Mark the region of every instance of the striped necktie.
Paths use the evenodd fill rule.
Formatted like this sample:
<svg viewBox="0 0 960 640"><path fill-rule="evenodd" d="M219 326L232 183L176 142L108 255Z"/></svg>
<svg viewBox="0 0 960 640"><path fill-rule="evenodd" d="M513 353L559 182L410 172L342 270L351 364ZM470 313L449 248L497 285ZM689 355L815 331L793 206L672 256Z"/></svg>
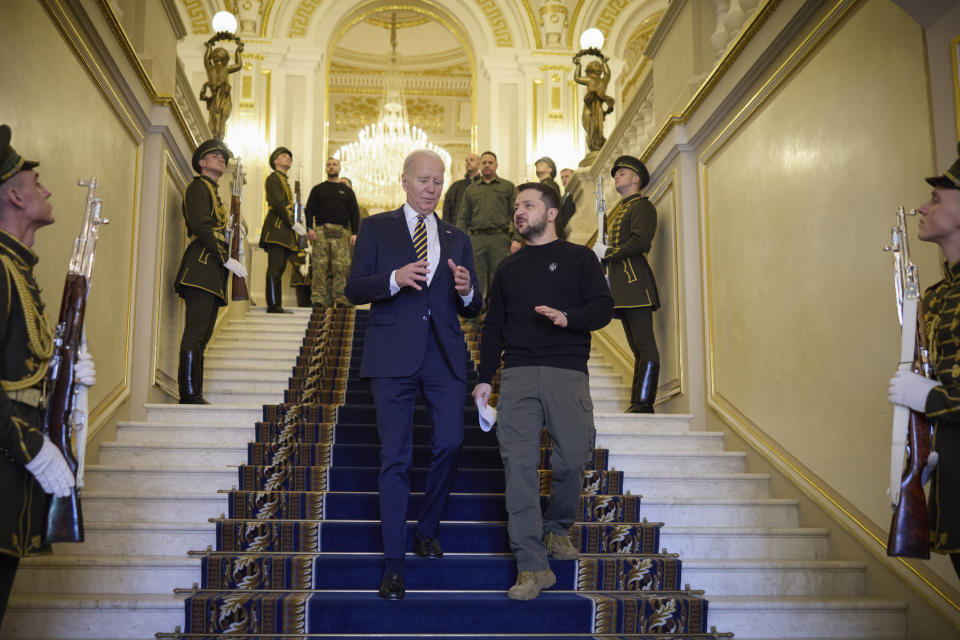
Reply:
<svg viewBox="0 0 960 640"><path fill-rule="evenodd" d="M413 236L413 244L419 260L426 260L428 256L428 241L425 223L425 217L418 214Z"/></svg>

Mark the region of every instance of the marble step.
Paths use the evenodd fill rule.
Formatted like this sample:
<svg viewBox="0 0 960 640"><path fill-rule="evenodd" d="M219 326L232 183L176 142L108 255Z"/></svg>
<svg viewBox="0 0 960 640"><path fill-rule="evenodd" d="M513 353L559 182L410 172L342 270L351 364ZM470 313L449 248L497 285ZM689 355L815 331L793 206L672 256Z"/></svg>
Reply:
<svg viewBox="0 0 960 640"><path fill-rule="evenodd" d="M135 492L129 490L115 492L85 491L83 497L84 517L94 522L124 521L135 522L165 522L169 521L205 523L209 518L223 516L228 510L228 494L181 492L183 493Z"/></svg>
<svg viewBox="0 0 960 640"><path fill-rule="evenodd" d="M249 354L268 352L274 352L282 354L291 354L296 357L303 342L303 336L296 336L290 337L266 335L254 336L248 337L218 336L210 347L218 350L227 349L241 350Z"/></svg>
<svg viewBox="0 0 960 640"><path fill-rule="evenodd" d="M91 520L85 522L85 542L77 544L59 544L54 546L54 555L80 555L89 556L112 555L161 555L182 558L191 550L202 550L215 545L215 526L208 522L199 523L189 522L148 522L118 521L100 522Z"/></svg>
<svg viewBox="0 0 960 640"><path fill-rule="evenodd" d="M263 357L247 357L242 350L224 351L220 353L215 351L215 347L211 346L206 350L204 360L205 372L220 369L247 372L253 370L260 372L283 372L288 378L291 374L296 360L296 356L271 358Z"/></svg>
<svg viewBox="0 0 960 640"><path fill-rule="evenodd" d="M57 554L24 559L20 563L13 591L19 594L48 593L113 593L120 592L128 594L142 593L167 594L178 588L184 588L200 581L200 559L189 557L102 555L71 555Z"/></svg>
<svg viewBox="0 0 960 640"><path fill-rule="evenodd" d="M255 425L231 425L187 424L139 422L118 422L116 442L173 443L213 443L243 445L255 438Z"/></svg>
<svg viewBox="0 0 960 640"><path fill-rule="evenodd" d="M227 358L248 363L247 369L259 369L258 362L264 362L281 360L288 363L292 368L300 349L279 349L272 347L254 348L248 344L241 347L225 347L215 340L205 351L205 362L209 363L212 359Z"/></svg>
<svg viewBox="0 0 960 640"><path fill-rule="evenodd" d="M614 373L598 373L590 376L590 381L591 385L595 384L608 385L624 385L626 381L624 379L621 375Z"/></svg>
<svg viewBox="0 0 960 640"><path fill-rule="evenodd" d="M169 466L155 466L107 465L88 465L85 469L85 482L84 491L104 492L131 491L181 492L198 491L213 493L221 489L228 489L238 485L238 469L225 466L195 466L191 467Z"/></svg>
<svg viewBox="0 0 960 640"><path fill-rule="evenodd" d="M206 383L210 381L239 380L249 380L255 375L256 379L274 382L280 382L287 387L293 368L292 359L290 365L282 368L258 369L247 369L216 365L211 365L209 358L205 363L204 379Z"/></svg>
<svg viewBox="0 0 960 640"><path fill-rule="evenodd" d="M813 596L862 596L864 592L866 567L864 563L838 560L746 560L724 559L694 559L682 558L682 581L693 589L704 590L711 603L714 596L752 595Z"/></svg>
<svg viewBox="0 0 960 640"><path fill-rule="evenodd" d="M643 496L641 503L640 515L652 522L663 522L675 527L729 527L746 528L753 527L776 528L795 528L799 526L798 504L796 500L779 498L716 498L712 497L668 498L649 497Z"/></svg>
<svg viewBox="0 0 960 640"><path fill-rule="evenodd" d="M205 376L203 389L205 397L212 395L233 394L270 394L282 400L284 392L289 386L287 380L247 380L229 379L225 380L213 379Z"/></svg>
<svg viewBox="0 0 960 640"><path fill-rule="evenodd" d="M746 468L746 452L716 451L691 451L687 452L665 452L639 453L620 455L610 451L608 468L639 473L675 473L679 470L689 473L743 473Z"/></svg>
<svg viewBox="0 0 960 640"><path fill-rule="evenodd" d="M222 337L241 338L250 338L261 340L276 337L281 337L285 338L293 336L303 339L309 323L298 320L290 323L256 322L231 322L218 333L218 339Z"/></svg>
<svg viewBox="0 0 960 640"><path fill-rule="evenodd" d="M649 498L665 497L678 498L709 497L714 498L763 498L769 496L769 475L745 473L719 474L665 473L660 474L642 473L642 469L634 470L625 466L618 466L617 469L625 472L624 483L624 491Z"/></svg>
<svg viewBox="0 0 960 640"><path fill-rule="evenodd" d="M72 640L79 637L90 639L151 638L160 630L170 630L183 624L185 595L165 594L96 594L88 596L78 595L66 597L60 594L12 595L3 623L4 640L16 640L38 638L46 640Z"/></svg>
<svg viewBox="0 0 960 640"><path fill-rule="evenodd" d="M590 389L591 400L595 401L605 399L629 399L630 387L622 384L618 384L610 385L591 382Z"/></svg>
<svg viewBox="0 0 960 640"><path fill-rule="evenodd" d="M100 444L100 464L120 466L127 465L155 467L167 465L183 467L241 465L247 462L247 445L222 444L166 443L122 442L113 441Z"/></svg>
<svg viewBox="0 0 960 640"><path fill-rule="evenodd" d="M253 391L247 392L240 391L236 392L229 392L225 391L215 392L209 392L204 389L204 398L213 405L218 406L251 405L278 404L283 402L283 396L282 392L257 392Z"/></svg>
<svg viewBox="0 0 960 640"><path fill-rule="evenodd" d="M617 411L624 411L629 405L629 400L628 396L623 398L601 398L593 399L592 402L594 409L606 412Z"/></svg>
<svg viewBox="0 0 960 640"><path fill-rule="evenodd" d="M649 434L640 432L630 435L609 435L597 432L595 443L598 448L604 448L622 457L632 453L645 454L664 452L686 452L705 451L720 452L724 450L723 434L719 432L690 431L685 433L675 433Z"/></svg>
<svg viewBox="0 0 960 640"><path fill-rule="evenodd" d="M684 433L692 431L691 426L693 416L689 414L631 414L620 412L606 412L594 411L594 420L597 433L612 436L622 435L631 436L640 433ZM702 429L696 432L703 433Z"/></svg>
<svg viewBox="0 0 960 640"><path fill-rule="evenodd" d="M827 559L829 543L829 530L824 528L704 527L681 527L667 525L661 529L660 542L661 550L680 554L681 558L707 557L721 559Z"/></svg>
<svg viewBox="0 0 960 640"><path fill-rule="evenodd" d="M733 633L736 638L806 638L815 637L860 638L874 640L906 637L906 603L858 596L833 596L828 598L812 596L709 596L709 625Z"/></svg>
<svg viewBox="0 0 960 640"><path fill-rule="evenodd" d="M253 426L257 420L262 419L263 409L261 404L251 404L244 406L220 407L205 405L153 404L149 403L145 405L147 413L147 421L154 422L183 424L184 423L209 424L218 424L234 426L248 425Z"/></svg>
<svg viewBox="0 0 960 640"><path fill-rule="evenodd" d="M307 307L284 307L286 310L294 312L291 314L267 314L265 306L253 306L249 308L244 317L246 318L262 320L265 318L272 319L301 318L308 319L311 315L314 309Z"/></svg>

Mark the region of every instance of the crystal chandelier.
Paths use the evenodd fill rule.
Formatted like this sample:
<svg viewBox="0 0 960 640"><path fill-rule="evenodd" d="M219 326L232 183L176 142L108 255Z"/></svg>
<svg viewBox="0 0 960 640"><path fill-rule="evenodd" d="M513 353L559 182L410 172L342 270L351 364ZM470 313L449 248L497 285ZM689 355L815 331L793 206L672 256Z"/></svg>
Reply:
<svg viewBox="0 0 960 640"><path fill-rule="evenodd" d="M333 156L341 161L343 175L351 178L359 200L371 208L392 209L407 200L400 179L404 159L414 150L425 148L435 152L443 159L446 169L445 183L450 183L450 155L442 148L428 141L426 133L418 127L409 125L397 66L396 13L391 18L391 70L378 120L366 126L358 132L358 139L340 148Z"/></svg>

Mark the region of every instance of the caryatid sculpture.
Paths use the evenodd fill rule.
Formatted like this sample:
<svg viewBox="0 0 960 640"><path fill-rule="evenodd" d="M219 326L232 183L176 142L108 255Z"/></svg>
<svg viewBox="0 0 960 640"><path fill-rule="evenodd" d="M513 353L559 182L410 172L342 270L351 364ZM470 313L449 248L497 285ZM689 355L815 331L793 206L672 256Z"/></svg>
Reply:
<svg viewBox="0 0 960 640"><path fill-rule="evenodd" d="M603 132L604 117L613 111L615 101L606 91L611 75L607 57L603 55L599 49L589 48L580 51L572 58L576 66L574 80L578 83L586 86L587 92L584 98L584 104L582 114L582 124L586 134L586 141L589 152L598 152L606 141ZM582 74L581 59L584 55L592 55L599 59L591 61L586 67L586 73Z"/></svg>

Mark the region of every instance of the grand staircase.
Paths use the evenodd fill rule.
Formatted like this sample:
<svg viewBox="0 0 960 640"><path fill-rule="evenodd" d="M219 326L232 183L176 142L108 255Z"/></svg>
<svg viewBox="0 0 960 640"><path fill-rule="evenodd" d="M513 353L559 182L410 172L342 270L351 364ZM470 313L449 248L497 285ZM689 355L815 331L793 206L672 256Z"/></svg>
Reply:
<svg viewBox="0 0 960 640"><path fill-rule="evenodd" d="M207 353L206 395L215 406L150 405L147 422L120 424L116 442L102 444L99 465L89 467L84 498L88 542L58 546L53 556L23 561L0 638L145 638L180 627L183 637L221 638L229 628L268 637L284 632L366 633L382 637L386 615L391 633L423 633L436 617L457 616L456 634L537 633L549 638L571 633L590 638L610 628L621 638L672 600L701 626L678 631L706 632L712 626L742 638L906 638L905 604L864 597L864 566L829 558L829 530L800 527L796 500L771 498L767 476L745 473L745 454L724 451L722 434L692 430L690 415L631 416L617 413L626 392L623 382L599 353L590 362L600 452L585 482L584 510L573 539L589 554L579 563L555 563L559 585L531 603L512 603L503 596L515 575L498 522L504 519L496 475L471 462L461 472L440 535L448 555L441 561L410 561L408 568L408 598L401 603L382 602L373 591L379 580L374 472L377 442L362 383L349 386L349 354L362 338L352 327L353 312L342 312L306 332L309 315L268 316L256 310L222 331ZM488 465L496 459L495 437L486 442L474 427L465 442ZM578 628L570 621L591 620L594 625L605 616L622 626ZM590 535L594 532L633 526L642 536ZM307 386L309 355L314 355L314 392ZM616 506L599 508L597 497L610 494ZM639 560L645 569L632 584L628 576ZM685 633L658 638L704 638L717 636ZM616 546L623 538L639 542L641 549ZM289 411L304 400L315 404L310 410ZM492 620L507 620L508 625L480 628ZM343 348L317 348L322 338ZM329 340L337 326L350 334ZM331 404L346 401L338 413Z"/></svg>

